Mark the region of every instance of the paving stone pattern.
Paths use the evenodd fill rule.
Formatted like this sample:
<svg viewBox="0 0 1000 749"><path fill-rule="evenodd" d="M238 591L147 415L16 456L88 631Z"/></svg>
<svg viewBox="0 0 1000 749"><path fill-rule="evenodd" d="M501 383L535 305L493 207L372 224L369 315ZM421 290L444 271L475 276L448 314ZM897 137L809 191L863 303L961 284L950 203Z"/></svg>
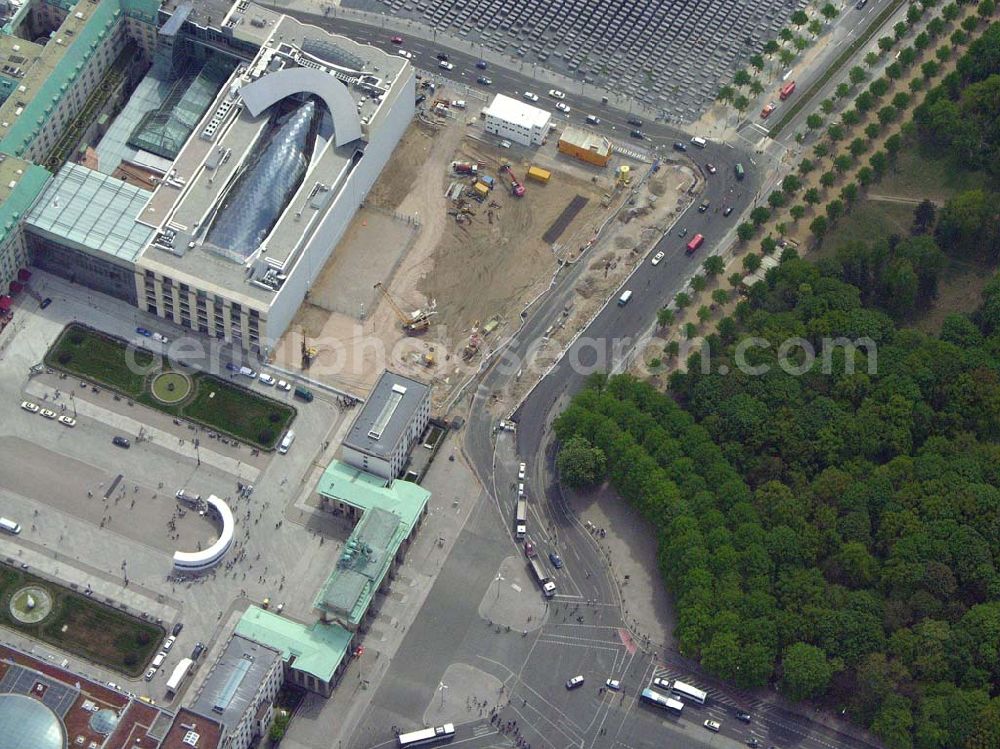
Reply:
<svg viewBox="0 0 1000 749"><path fill-rule="evenodd" d="M806 7L806 0L343 0L344 6L416 19L443 33L452 34L483 47L623 93L661 112L668 120L687 120L698 116L706 103L711 102L718 88L746 58L774 36L795 10Z"/></svg>

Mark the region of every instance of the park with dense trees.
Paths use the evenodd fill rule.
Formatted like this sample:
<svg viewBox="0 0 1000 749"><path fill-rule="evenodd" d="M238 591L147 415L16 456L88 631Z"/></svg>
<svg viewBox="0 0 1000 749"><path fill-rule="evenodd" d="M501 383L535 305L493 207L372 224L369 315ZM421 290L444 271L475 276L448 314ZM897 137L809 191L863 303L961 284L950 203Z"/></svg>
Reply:
<svg viewBox="0 0 1000 749"><path fill-rule="evenodd" d="M814 264L790 248L780 252L780 264L754 285L663 390L629 376L594 376L554 424L566 483L581 489L604 480L641 512L659 538L659 569L678 612L673 634L682 654L698 659L706 670L743 688L773 687L792 700L809 700L847 714L893 749L997 749L1000 745L1000 273L987 282L977 307L948 315L935 335L910 325L934 299L942 272L949 262L973 261L977 267L997 267L1000 256L1000 202L996 188L961 191L939 206L926 200L915 207L911 231L878 242L843 242ZM1000 185L1000 25L993 24L917 107L910 136L950 156L958 167L991 175L987 184Z"/></svg>

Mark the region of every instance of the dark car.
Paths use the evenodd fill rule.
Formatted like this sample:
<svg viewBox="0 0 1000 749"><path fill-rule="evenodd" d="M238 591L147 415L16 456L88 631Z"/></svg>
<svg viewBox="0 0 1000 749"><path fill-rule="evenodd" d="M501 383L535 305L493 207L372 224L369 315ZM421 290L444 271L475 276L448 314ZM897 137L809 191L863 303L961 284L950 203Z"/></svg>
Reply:
<svg viewBox="0 0 1000 749"><path fill-rule="evenodd" d="M706 213L710 205L709 201L706 200L699 205L698 210L701 213Z"/></svg>
<svg viewBox="0 0 1000 749"><path fill-rule="evenodd" d="M640 129L643 125L643 121L637 117L633 116L627 117L627 123L636 127Z"/></svg>
<svg viewBox="0 0 1000 749"><path fill-rule="evenodd" d="M415 105L419 106L421 104L427 99L426 95L422 94L421 94L416 97L415 101Z"/></svg>
<svg viewBox="0 0 1000 749"><path fill-rule="evenodd" d="M490 78L483 76L479 76L477 79L477 83L482 84L480 85L488 86L492 84L492 80Z"/></svg>
<svg viewBox="0 0 1000 749"><path fill-rule="evenodd" d="M147 329L143 327L136 327L135 332L144 337L150 337L153 333Z"/></svg>
<svg viewBox="0 0 1000 749"><path fill-rule="evenodd" d="M751 723L751 716L748 712L742 711L736 711L735 717L739 720L745 723Z"/></svg>
<svg viewBox="0 0 1000 749"><path fill-rule="evenodd" d="M197 642L191 654L191 660L198 660L205 650L205 646L201 642Z"/></svg>
<svg viewBox="0 0 1000 749"><path fill-rule="evenodd" d="M637 139L642 140L645 138L644 133L640 130L630 130L630 136Z"/></svg>
<svg viewBox="0 0 1000 749"><path fill-rule="evenodd" d="M177 622L174 626L172 630L172 635L175 637L179 635L182 630L184 626L182 622Z"/></svg>
<svg viewBox="0 0 1000 749"><path fill-rule="evenodd" d="M733 211L733 207L731 206L726 206L723 211L723 215L725 216L729 216Z"/></svg>
<svg viewBox="0 0 1000 749"><path fill-rule="evenodd" d="M446 62L449 61L449 55L445 53L441 52L440 52L436 54L436 58L437 60Z"/></svg>
<svg viewBox="0 0 1000 749"><path fill-rule="evenodd" d="M681 229L678 233L678 238L682 238L686 236L688 232L688 230L686 227Z"/></svg>
<svg viewBox="0 0 1000 749"><path fill-rule="evenodd" d="M130 446L130 442L127 438L120 436L116 436L112 439L112 443L117 446L128 449Z"/></svg>
<svg viewBox="0 0 1000 749"><path fill-rule="evenodd" d="M52 302L51 298L45 297L40 303L40 308L43 309L47 308Z"/></svg>
<svg viewBox="0 0 1000 749"><path fill-rule="evenodd" d="M858 0L855 7L858 11L862 9L866 6L867 2L867 0Z"/></svg>
<svg viewBox="0 0 1000 749"><path fill-rule="evenodd" d="M487 67L487 62L483 60L478 60L476 63L476 67L479 69L486 69Z"/></svg>
<svg viewBox="0 0 1000 749"><path fill-rule="evenodd" d="M675 142L673 145L674 150L682 152L686 152L687 148L686 144L679 142Z"/></svg>
<svg viewBox="0 0 1000 749"><path fill-rule="evenodd" d="M557 553L553 552L549 554L549 559L553 566L557 569L561 569L563 565L563 562L560 556Z"/></svg>

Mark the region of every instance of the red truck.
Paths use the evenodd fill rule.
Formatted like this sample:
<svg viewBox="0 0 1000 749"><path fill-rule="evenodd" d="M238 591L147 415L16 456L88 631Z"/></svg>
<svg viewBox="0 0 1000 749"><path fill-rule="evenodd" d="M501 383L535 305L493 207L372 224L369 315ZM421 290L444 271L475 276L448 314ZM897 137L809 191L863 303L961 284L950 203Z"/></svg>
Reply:
<svg viewBox="0 0 1000 749"><path fill-rule="evenodd" d="M516 178L512 173L510 164L503 164L499 172L507 176L511 183L511 194L517 197L523 197L525 193L525 188Z"/></svg>
<svg viewBox="0 0 1000 749"><path fill-rule="evenodd" d="M796 81L792 81L787 83L780 89L779 94L779 99L783 101L787 99L794 92L796 85Z"/></svg>
<svg viewBox="0 0 1000 749"><path fill-rule="evenodd" d="M699 233L694 235L690 241L686 244L686 254L691 255L704 243L704 236Z"/></svg>
<svg viewBox="0 0 1000 749"><path fill-rule="evenodd" d="M468 162L453 161L451 165L454 172L459 174L476 175L478 171L478 165Z"/></svg>

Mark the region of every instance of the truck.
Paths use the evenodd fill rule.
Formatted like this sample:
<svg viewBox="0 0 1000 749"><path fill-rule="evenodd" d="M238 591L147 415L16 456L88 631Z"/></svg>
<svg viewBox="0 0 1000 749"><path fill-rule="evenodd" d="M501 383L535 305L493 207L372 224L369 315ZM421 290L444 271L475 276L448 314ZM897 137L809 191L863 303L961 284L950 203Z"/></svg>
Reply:
<svg viewBox="0 0 1000 749"><path fill-rule="evenodd" d="M522 496L517 499L516 514L516 539L523 539L526 534L527 506L527 498Z"/></svg>
<svg viewBox="0 0 1000 749"><path fill-rule="evenodd" d="M545 571L540 562L537 558L528 558L528 564L536 581L546 598L550 598L554 596L556 590L556 586Z"/></svg>
<svg viewBox="0 0 1000 749"><path fill-rule="evenodd" d="M544 184L548 182L551 176L551 172L533 165L528 168L527 177L535 180Z"/></svg>
<svg viewBox="0 0 1000 749"><path fill-rule="evenodd" d="M166 684L166 690L168 694L176 693L183 682L190 672L193 662L190 658L183 658L175 668Z"/></svg>
<svg viewBox="0 0 1000 749"><path fill-rule="evenodd" d="M690 241L686 244L686 254L691 255L704 243L704 236L700 233L694 235Z"/></svg>
<svg viewBox="0 0 1000 749"><path fill-rule="evenodd" d="M452 169L456 174L475 175L478 173L478 165L470 162L465 162L455 161L450 164Z"/></svg>
<svg viewBox="0 0 1000 749"><path fill-rule="evenodd" d="M523 197L525 193L525 188L514 176L509 163L505 163L500 169L500 173L508 178L511 184L511 194L517 197Z"/></svg>
<svg viewBox="0 0 1000 749"><path fill-rule="evenodd" d="M779 92L779 99L783 101L790 97L795 90L796 86L796 82L794 80L789 82L782 86Z"/></svg>
<svg viewBox="0 0 1000 749"><path fill-rule="evenodd" d="M297 398L306 402L312 402L314 396L312 392L306 388L301 386L297 386L294 390L294 396Z"/></svg>

